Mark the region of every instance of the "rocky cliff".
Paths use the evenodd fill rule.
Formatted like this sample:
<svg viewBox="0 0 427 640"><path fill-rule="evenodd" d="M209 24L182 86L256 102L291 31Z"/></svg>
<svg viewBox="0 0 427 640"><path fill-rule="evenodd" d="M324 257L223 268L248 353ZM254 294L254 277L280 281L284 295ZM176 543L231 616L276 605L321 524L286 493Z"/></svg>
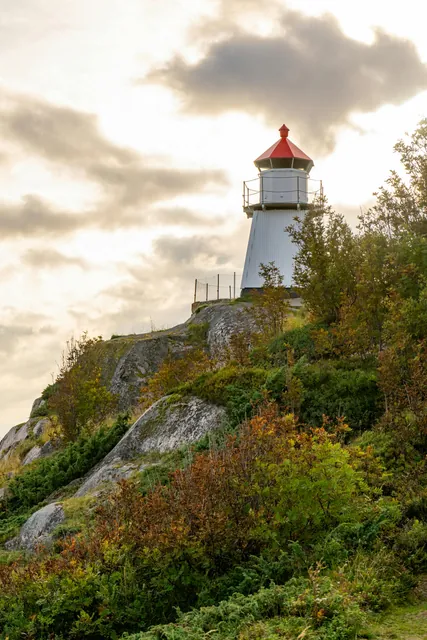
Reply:
<svg viewBox="0 0 427 640"><path fill-rule="evenodd" d="M191 347L194 335L203 337L204 346L210 353L220 357L234 332L250 330L252 321L244 302L201 307L187 322L170 329L146 334L115 337L98 345L98 356L105 385L119 397L119 411L133 409L137 406L141 388L159 368L168 354L181 355ZM145 411L133 424L109 454L78 482L74 492L71 486L67 494L79 498L104 492L121 479L128 478L150 465L156 465L156 455L193 443L208 433L220 428L224 423L226 409L197 398L189 397L176 399L172 396L160 399ZM0 464L13 459L16 465L7 475L12 476L20 467L34 463L42 457L55 454L55 448L62 446L53 430L50 418L41 416L45 411L44 400L40 398L34 402L28 421L11 429L0 442ZM54 529L66 519L61 503L55 498L32 515L15 538L6 544L6 548L34 550L38 544L49 544ZM7 490L4 486L0 491L0 500ZM147 463L147 454L151 454L151 460Z"/></svg>

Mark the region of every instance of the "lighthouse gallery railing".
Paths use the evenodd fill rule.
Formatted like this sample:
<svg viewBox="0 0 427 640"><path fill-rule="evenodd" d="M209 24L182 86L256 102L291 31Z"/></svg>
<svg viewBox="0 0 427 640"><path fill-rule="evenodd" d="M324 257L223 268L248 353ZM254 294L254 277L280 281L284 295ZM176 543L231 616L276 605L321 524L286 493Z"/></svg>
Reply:
<svg viewBox="0 0 427 640"><path fill-rule="evenodd" d="M285 204L306 205L312 202L317 197L323 195L323 188L322 181L303 177L287 177L281 176L275 177L270 175L264 180L262 173L260 176L251 180L243 182L243 207L245 211L260 208L264 205L271 206L276 204L279 205ZM274 181L281 188L274 188Z"/></svg>

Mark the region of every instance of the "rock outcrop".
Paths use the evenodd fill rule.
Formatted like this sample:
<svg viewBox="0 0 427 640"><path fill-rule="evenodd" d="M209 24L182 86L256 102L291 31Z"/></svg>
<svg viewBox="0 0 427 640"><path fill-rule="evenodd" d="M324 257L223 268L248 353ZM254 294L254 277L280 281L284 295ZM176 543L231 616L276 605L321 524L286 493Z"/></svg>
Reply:
<svg viewBox="0 0 427 640"><path fill-rule="evenodd" d="M37 416L38 412L46 405L46 400L41 397L40 397L36 399L35 399L32 406L30 414L30 418L38 417Z"/></svg>
<svg viewBox="0 0 427 640"><path fill-rule="evenodd" d="M246 311L248 303L224 303L202 306L184 323L163 331L117 337L99 344L99 362L102 372L104 384L118 396L118 409L123 412L134 406L139 399L142 387L159 368L168 354L180 355L191 347L191 326L206 325L206 342L211 351L216 355L228 345L231 335L238 331L249 331L252 327L251 317ZM29 438L33 438L33 446L23 460L24 465L47 453L36 441L43 433L50 423L48 418L40 417L40 410L45 408L46 401L42 398L37 398L33 403L29 420L25 423L12 428L0 442L0 460L11 454L20 443Z"/></svg>
<svg viewBox="0 0 427 640"><path fill-rule="evenodd" d="M218 428L224 423L226 412L224 408L214 405L195 397L191 397L176 401L167 397L159 400L146 411L131 427L116 446L93 471L76 493L76 496L82 496L92 491L102 483L114 481L127 477L135 470L142 467L137 464L128 464L142 454L153 452L165 452L196 441L206 434Z"/></svg>
<svg viewBox="0 0 427 640"><path fill-rule="evenodd" d="M0 460L6 461L14 454L20 444L27 440L30 451L25 454L25 447L22 451L23 458L21 464L27 464L38 458L49 454L55 449L54 445L48 441L42 445L35 444L50 426L50 422L49 418L44 418L30 417L27 422L12 428L4 437L0 442Z"/></svg>
<svg viewBox="0 0 427 640"><path fill-rule="evenodd" d="M55 450L55 446L52 441L48 441L40 446L36 445L27 453L25 457L22 461L22 466L29 464L40 458L44 457L50 454Z"/></svg>
<svg viewBox="0 0 427 640"><path fill-rule="evenodd" d="M211 352L220 354L223 349L228 346L232 335L239 332L249 332L254 329L254 322L248 311L249 303L235 303L233 304L221 304L208 306L201 309L199 313L195 314L189 321L195 324L207 322L209 326L207 333L207 342Z"/></svg>
<svg viewBox="0 0 427 640"><path fill-rule="evenodd" d="M126 410L137 402L140 395L141 388L160 367L168 354L174 354L178 356L188 350L190 344L189 337L192 325L206 325L206 343L212 352L218 353L228 345L231 335L238 331L250 330L253 326L253 322L250 316L246 311L249 303L236 303L230 304L225 303L202 307L184 323L167 330L132 336L124 336L104 343L105 355L105 361L109 365L102 368L106 371L112 371L110 378L105 381L111 391L119 397L119 410Z"/></svg>
<svg viewBox="0 0 427 640"><path fill-rule="evenodd" d="M206 434L223 426L227 411L222 407L211 404L198 398L192 397L176 400L166 397L156 402L132 425L116 446L90 473L76 493L75 497L85 496L90 493L99 492L102 487L129 477L135 472L156 464L155 462L145 463L137 459L143 454L153 452L162 453L196 441ZM66 519L61 505L56 502L44 507L32 515L23 526L17 536L5 544L7 550L21 549L33 551L40 545L47 546L52 542L52 534L56 527Z"/></svg>
<svg viewBox="0 0 427 640"><path fill-rule="evenodd" d="M233 333L252 330L252 319L245 309L248 305L244 303L230 304L220 303L199 308L188 321L171 329L148 334L118 337L99 344L99 362L105 384L119 397L119 410L125 410L134 406L139 398L141 388L159 368L169 353L180 355L192 347L195 333L193 327L199 325L203 327L200 333L211 353L220 354L228 344ZM150 464L141 459L142 455L152 452L162 453L196 441L206 434L220 427L224 422L226 413L225 409L194 397L179 399L166 397L153 404L130 428L118 444L86 477L75 495L83 496L121 479L126 478ZM54 451L54 444L49 441L42 445L39 439L50 426L50 418L40 417L45 402L41 397L34 401L29 420L25 423L12 428L0 442L0 460L5 460L26 439L31 446L22 460L22 464L26 465ZM52 532L65 518L61 505L56 502L44 507L32 515L22 528L18 536L6 544L8 549L20 548L33 550L40 544L49 544Z"/></svg>
<svg viewBox="0 0 427 640"><path fill-rule="evenodd" d="M62 506L57 503L52 503L44 507L33 514L22 527L18 536L9 541L5 544L5 548L9 550L23 549L29 551L34 551L39 545L48 546L52 541L52 534L56 527L64 521L65 515Z"/></svg>
<svg viewBox="0 0 427 640"><path fill-rule="evenodd" d="M159 368L169 353L179 353L184 351L187 347L184 336L174 336L173 341L169 335L146 337L135 339L120 359L117 364L109 386L110 391L118 396L118 409L123 411L136 404L140 396L142 387Z"/></svg>
<svg viewBox="0 0 427 640"><path fill-rule="evenodd" d="M4 437L0 442L0 458L10 451L11 448L16 447L19 443L27 438L29 434L29 422L13 427Z"/></svg>

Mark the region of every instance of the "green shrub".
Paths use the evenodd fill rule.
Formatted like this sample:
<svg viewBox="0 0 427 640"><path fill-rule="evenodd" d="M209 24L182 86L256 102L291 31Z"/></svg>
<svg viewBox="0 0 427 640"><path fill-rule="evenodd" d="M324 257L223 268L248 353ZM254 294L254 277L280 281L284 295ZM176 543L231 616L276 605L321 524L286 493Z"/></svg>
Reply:
<svg viewBox="0 0 427 640"><path fill-rule="evenodd" d="M6 502L6 509L13 510L27 509L38 504L49 496L54 491L66 485L73 480L84 475L114 447L129 427L129 417L125 415L119 417L110 429L102 428L94 434L81 436L76 442L68 444L64 450L49 458L41 459L35 467L24 471L19 475L12 479L9 485L9 496Z"/></svg>
<svg viewBox="0 0 427 640"><path fill-rule="evenodd" d="M50 411L58 417L64 439L73 442L86 430L90 428L93 430L112 414L117 405L117 396L109 391L102 381L102 368L99 361L99 347L102 342L101 337L90 339L85 331L79 340L72 339L67 342L67 346L62 355L61 363L54 387L53 392L49 392L48 407Z"/></svg>
<svg viewBox="0 0 427 640"><path fill-rule="evenodd" d="M304 389L300 417L303 422L312 425L321 424L324 415L334 419L343 415L346 421L353 430L360 431L370 428L377 420L381 414L382 408L382 396L377 384L377 375L375 371L337 369L329 365L323 364L315 364L311 365L300 363L294 367L293 373L301 382Z"/></svg>
<svg viewBox="0 0 427 640"><path fill-rule="evenodd" d="M356 640L365 618L354 598L344 593L328 578L321 578L312 571L310 580L291 580L284 586L272 586L249 596L235 595L216 606L207 607L184 614L180 613L176 623L154 628L147 632L125 637L131 640L204 640L211 635L219 640L231 640L238 637L242 640L253 640L305 636L304 630L312 629L309 638L327 640Z"/></svg>
<svg viewBox="0 0 427 640"><path fill-rule="evenodd" d="M211 373L203 374L190 385L186 387L187 392L202 398L212 403L221 405L227 408L231 426L236 426L252 416L254 407L262 400L264 387L268 373L262 368L242 368L230 366Z"/></svg>
<svg viewBox="0 0 427 640"><path fill-rule="evenodd" d="M372 371L337 369L329 364L323 363L309 364L302 359L292 369L285 366L275 369L271 369L267 376L265 386L270 398L280 403L293 392L298 394L299 417L303 423L313 426L322 424L323 416L333 419L344 416L346 421L353 430L362 430L370 428L381 415L381 395L377 385L377 373ZM299 386L297 390L295 380L299 380Z"/></svg>
<svg viewBox="0 0 427 640"><path fill-rule="evenodd" d="M300 358L304 357L310 360L314 359L316 354L315 345L312 335L313 329L320 328L316 325L307 324L307 325L290 330L285 332L273 340L269 345L268 350L273 360L276 365L283 365L287 363L287 353L292 349L295 360L299 360Z"/></svg>
<svg viewBox="0 0 427 640"><path fill-rule="evenodd" d="M42 417L46 417L49 415L49 411L48 406L44 404L33 412L32 411L31 417L33 418Z"/></svg>
<svg viewBox="0 0 427 640"><path fill-rule="evenodd" d="M2 544L13 537L18 534L20 528L24 524L31 514L31 510L23 513L17 515L17 514L8 515L7 513L0 513L0 544Z"/></svg>
<svg viewBox="0 0 427 640"><path fill-rule="evenodd" d="M408 521L398 532L395 540L394 551L404 560L406 565L415 573L421 573L426 571L427 567L427 524L418 520Z"/></svg>

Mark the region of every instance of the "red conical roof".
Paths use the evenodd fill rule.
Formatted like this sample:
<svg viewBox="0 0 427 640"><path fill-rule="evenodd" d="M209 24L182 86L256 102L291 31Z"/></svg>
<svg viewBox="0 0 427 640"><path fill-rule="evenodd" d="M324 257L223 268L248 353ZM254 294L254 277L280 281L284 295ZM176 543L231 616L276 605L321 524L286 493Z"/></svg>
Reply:
<svg viewBox="0 0 427 640"><path fill-rule="evenodd" d="M270 163L270 161L287 160L298 159L297 168L304 168L307 172L310 171L314 163L311 158L307 155L293 143L288 138L289 129L283 124L279 130L281 138L254 161L254 164L259 168L266 168L269 166L279 164L275 162Z"/></svg>

